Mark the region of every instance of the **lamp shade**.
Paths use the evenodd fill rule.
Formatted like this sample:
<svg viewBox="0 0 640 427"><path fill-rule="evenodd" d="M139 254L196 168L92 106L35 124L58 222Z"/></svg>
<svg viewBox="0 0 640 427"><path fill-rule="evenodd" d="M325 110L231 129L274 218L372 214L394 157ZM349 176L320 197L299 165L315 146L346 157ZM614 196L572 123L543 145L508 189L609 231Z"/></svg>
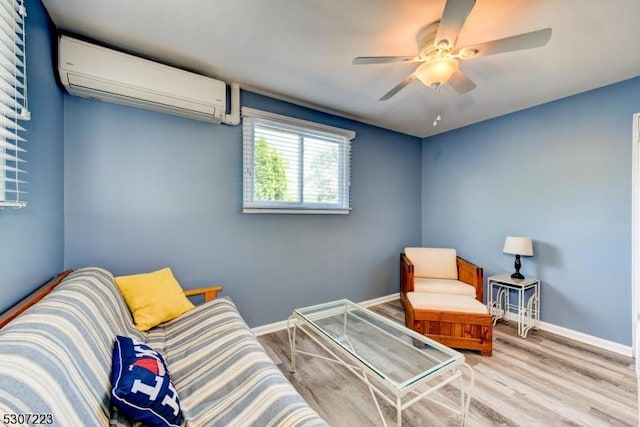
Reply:
<svg viewBox="0 0 640 427"><path fill-rule="evenodd" d="M506 236L503 252L509 254L525 256L533 256L532 238L526 237L522 237Z"/></svg>

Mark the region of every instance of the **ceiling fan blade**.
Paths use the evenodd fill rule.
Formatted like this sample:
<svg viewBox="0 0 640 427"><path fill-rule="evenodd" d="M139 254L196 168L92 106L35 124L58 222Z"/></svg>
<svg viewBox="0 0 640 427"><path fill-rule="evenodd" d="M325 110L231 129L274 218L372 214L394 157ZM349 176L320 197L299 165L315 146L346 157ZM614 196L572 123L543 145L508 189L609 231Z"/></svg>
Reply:
<svg viewBox="0 0 640 427"><path fill-rule="evenodd" d="M443 43L445 43L451 47L455 46L458 34L475 4L475 0L447 0L435 39L435 45L438 46Z"/></svg>
<svg viewBox="0 0 640 427"><path fill-rule="evenodd" d="M412 74L407 77L407 78L397 85L387 93L380 98L380 101L385 101L389 99L414 80L416 79L416 77L412 72Z"/></svg>
<svg viewBox="0 0 640 427"><path fill-rule="evenodd" d="M458 69L452 76L448 82L454 89L459 94L464 94L472 90L476 87L476 84L467 77L462 71Z"/></svg>
<svg viewBox="0 0 640 427"><path fill-rule="evenodd" d="M462 59L465 59L465 52L470 52L471 55L467 54L466 58L484 56L539 47L546 45L550 39L552 32L551 28L544 29L486 42L462 48L459 52ZM474 54L472 53L478 51Z"/></svg>
<svg viewBox="0 0 640 427"><path fill-rule="evenodd" d="M379 57L358 57L354 58L352 62L354 65L377 64L385 63L406 62L414 62L420 59L415 56L381 56Z"/></svg>

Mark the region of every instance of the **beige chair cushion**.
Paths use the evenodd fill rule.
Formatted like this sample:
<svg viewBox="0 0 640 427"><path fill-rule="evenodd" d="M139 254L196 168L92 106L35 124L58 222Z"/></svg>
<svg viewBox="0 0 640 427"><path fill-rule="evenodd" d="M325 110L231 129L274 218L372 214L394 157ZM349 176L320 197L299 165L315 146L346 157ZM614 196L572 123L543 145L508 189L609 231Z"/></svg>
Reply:
<svg viewBox="0 0 640 427"><path fill-rule="evenodd" d="M475 298L476 294L476 288L473 286L457 280L445 279L435 279L419 277L414 277L414 291L418 292L459 295L471 296Z"/></svg>
<svg viewBox="0 0 640 427"><path fill-rule="evenodd" d="M456 256L456 250L444 248L419 248L411 247L405 249L405 253L414 266L414 275L417 277L423 277L443 279L458 279L458 274Z"/></svg>
<svg viewBox="0 0 640 427"><path fill-rule="evenodd" d="M464 295L453 295L430 293L414 292L410 292L406 294L409 301L414 309L441 311L470 313L485 314L489 314L486 306L472 297Z"/></svg>

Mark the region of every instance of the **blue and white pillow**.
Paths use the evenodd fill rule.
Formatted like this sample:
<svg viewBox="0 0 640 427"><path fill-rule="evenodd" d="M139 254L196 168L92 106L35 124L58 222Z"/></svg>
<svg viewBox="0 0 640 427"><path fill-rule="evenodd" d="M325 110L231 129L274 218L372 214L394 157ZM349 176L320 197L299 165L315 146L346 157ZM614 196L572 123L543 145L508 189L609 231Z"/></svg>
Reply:
<svg viewBox="0 0 640 427"><path fill-rule="evenodd" d="M114 344L111 381L112 383L111 404L134 421L139 421L151 427L160 426L176 427L182 424L183 418L177 393L170 379L166 363L160 354L146 345L128 337L117 336Z"/></svg>

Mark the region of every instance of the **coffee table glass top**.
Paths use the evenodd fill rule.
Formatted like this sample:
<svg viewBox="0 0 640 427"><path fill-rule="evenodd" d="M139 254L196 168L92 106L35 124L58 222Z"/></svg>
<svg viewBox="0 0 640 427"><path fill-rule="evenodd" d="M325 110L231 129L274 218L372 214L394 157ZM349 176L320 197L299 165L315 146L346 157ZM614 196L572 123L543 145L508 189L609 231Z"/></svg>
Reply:
<svg viewBox="0 0 640 427"><path fill-rule="evenodd" d="M451 364L464 361L464 355L431 339L430 339L348 300L340 300L332 302L293 310L295 316L328 338L349 354L356 358L383 379L399 389L403 389Z"/></svg>

